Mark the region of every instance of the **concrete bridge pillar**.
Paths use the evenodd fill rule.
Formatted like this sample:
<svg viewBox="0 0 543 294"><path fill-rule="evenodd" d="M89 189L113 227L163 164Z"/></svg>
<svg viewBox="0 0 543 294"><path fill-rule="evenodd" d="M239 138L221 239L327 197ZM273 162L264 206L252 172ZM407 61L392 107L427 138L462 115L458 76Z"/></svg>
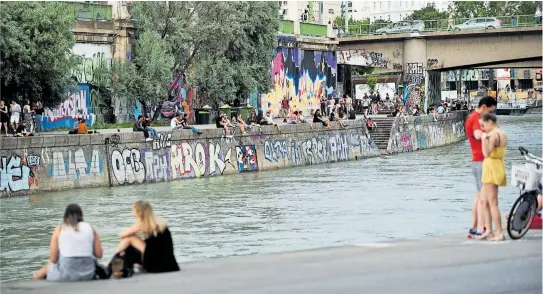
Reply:
<svg viewBox="0 0 543 294"><path fill-rule="evenodd" d="M423 99L425 91L425 73L426 49L426 40L423 38L404 39L404 68L404 94L403 92L404 103L407 107L411 108L417 105L420 107L420 110L424 110L424 103Z"/></svg>

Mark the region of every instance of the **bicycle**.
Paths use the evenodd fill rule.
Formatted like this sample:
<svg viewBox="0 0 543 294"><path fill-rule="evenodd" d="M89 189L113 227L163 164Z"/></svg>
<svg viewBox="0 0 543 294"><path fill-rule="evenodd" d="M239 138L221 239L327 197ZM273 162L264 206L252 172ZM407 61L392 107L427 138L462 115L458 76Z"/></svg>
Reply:
<svg viewBox="0 0 543 294"><path fill-rule="evenodd" d="M541 183L543 159L538 157L531 153L523 147L519 147L519 151L524 157L527 162L523 165L513 165L512 170L512 184L520 188L520 195L511 208L507 221L507 231L510 238L514 240L522 238L529 230L536 215L537 204L538 189Z"/></svg>

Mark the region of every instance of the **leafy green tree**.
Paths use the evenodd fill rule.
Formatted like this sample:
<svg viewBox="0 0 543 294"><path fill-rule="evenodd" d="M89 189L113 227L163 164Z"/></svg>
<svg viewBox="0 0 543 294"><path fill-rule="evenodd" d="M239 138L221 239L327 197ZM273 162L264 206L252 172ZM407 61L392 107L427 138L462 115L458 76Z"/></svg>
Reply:
<svg viewBox="0 0 543 294"><path fill-rule="evenodd" d="M514 14L517 15L534 15L537 5L537 1L453 1L450 6L453 12L455 18L491 17L510 16Z"/></svg>
<svg viewBox="0 0 543 294"><path fill-rule="evenodd" d="M19 97L36 101L41 99L47 107L58 104L65 96L66 90L75 86L76 81L72 76L72 71L76 65L76 60L70 51L76 42L72 30L75 25L75 20L69 4L61 2L0 2L0 69L1 91L3 97L13 99Z"/></svg>
<svg viewBox="0 0 543 294"><path fill-rule="evenodd" d="M371 93L375 93L377 81L377 78L375 77L368 77L367 79L367 83L370 91Z"/></svg>
<svg viewBox="0 0 543 294"><path fill-rule="evenodd" d="M134 64L120 63L112 67L111 83L115 93L129 99L137 99L154 102L163 101L166 96L167 84L166 80L170 80L174 72L178 72L190 85L199 87L199 93L215 100L227 100L237 95L247 94L258 87L263 91L267 91L269 87L270 62L275 45L279 26L278 2L205 2L199 1L171 2L148 1L150 2L135 2L131 13L136 20L138 34L134 51ZM154 52L153 58L148 52Z"/></svg>
<svg viewBox="0 0 543 294"><path fill-rule="evenodd" d="M448 15L447 12L441 12L436 9L433 7L425 7L423 8L415 11L406 18L408 20L421 20L425 21L430 20L440 20L447 19Z"/></svg>

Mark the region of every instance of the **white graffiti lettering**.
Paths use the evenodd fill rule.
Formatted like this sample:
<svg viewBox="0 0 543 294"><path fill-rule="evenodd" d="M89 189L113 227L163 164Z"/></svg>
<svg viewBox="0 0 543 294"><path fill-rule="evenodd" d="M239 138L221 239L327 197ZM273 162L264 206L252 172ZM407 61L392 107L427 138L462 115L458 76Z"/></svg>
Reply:
<svg viewBox="0 0 543 294"><path fill-rule="evenodd" d="M30 172L30 168L23 164L21 157L17 156L12 156L9 160L5 157L2 157L0 161L0 192L12 192L25 191L29 190L30 186L29 182Z"/></svg>
<svg viewBox="0 0 543 294"><path fill-rule="evenodd" d="M145 167L141 160L141 152L137 149L126 149L121 152L117 150L113 150L111 157L112 167L113 173L117 181L121 185L126 183L131 184L135 182L142 183L145 179Z"/></svg>

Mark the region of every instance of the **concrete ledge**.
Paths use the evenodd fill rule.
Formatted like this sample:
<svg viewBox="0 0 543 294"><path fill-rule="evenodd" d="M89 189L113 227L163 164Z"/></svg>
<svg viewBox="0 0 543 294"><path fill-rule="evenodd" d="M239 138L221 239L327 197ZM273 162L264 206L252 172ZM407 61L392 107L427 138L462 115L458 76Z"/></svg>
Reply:
<svg viewBox="0 0 543 294"><path fill-rule="evenodd" d="M463 234L434 237L420 240L357 244L357 245L292 252L232 257L181 264L182 272L163 274L142 274L128 279L71 283L53 283L42 281L26 281L0 284L1 293L9 294L38 293L42 294L63 293L163 293L209 293L240 294L279 293L283 294L316 293L403 293L424 294L447 293L477 294L484 293L541 293L542 257L541 231L531 231L522 240L497 243L467 240Z"/></svg>

